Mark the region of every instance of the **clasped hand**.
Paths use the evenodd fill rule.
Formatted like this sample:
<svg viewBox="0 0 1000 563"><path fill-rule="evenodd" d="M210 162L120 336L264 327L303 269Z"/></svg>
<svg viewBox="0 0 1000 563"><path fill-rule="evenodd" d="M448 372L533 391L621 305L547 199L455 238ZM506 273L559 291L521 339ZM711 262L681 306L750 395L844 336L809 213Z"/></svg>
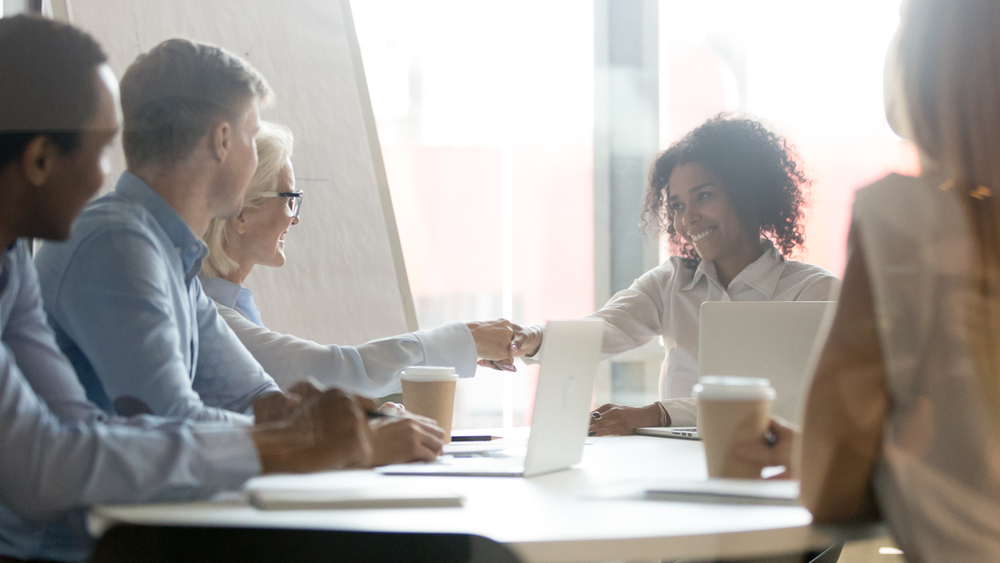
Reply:
<svg viewBox="0 0 1000 563"><path fill-rule="evenodd" d="M252 432L265 473L282 472L303 472L352 467L368 467L414 461L431 461L441 454L446 437L444 431L431 419L407 412L401 405L387 403L376 409L373 401L334 389L325 391L312 381L297 383L287 394L275 393L262 396L255 401L255 426ZM378 412L384 416L369 419L369 412Z"/></svg>
<svg viewBox="0 0 1000 563"><path fill-rule="evenodd" d="M264 473L277 473L282 472L301 473L341 468L369 466L373 457L372 432L368 425L365 400L337 389L324 390L310 383L303 382L294 386L289 394L275 393L258 398L255 402L255 424L250 430Z"/></svg>
<svg viewBox="0 0 1000 563"><path fill-rule="evenodd" d="M504 319L498 319L490 321L477 321L466 323L469 328L476 343L477 355L480 359L478 365L504 371L517 371L513 363L514 358L526 355L534 355L539 349L542 338L542 331L536 326L522 326Z"/></svg>

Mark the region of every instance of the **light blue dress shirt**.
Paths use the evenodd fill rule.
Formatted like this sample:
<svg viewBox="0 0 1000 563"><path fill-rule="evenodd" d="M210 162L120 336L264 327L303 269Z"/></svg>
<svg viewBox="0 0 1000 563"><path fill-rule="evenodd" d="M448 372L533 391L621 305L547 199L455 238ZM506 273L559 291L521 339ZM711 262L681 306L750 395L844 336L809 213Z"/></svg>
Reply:
<svg viewBox="0 0 1000 563"><path fill-rule="evenodd" d="M231 331L201 287L197 274L208 249L183 221L173 208L138 177L126 171L119 180L115 191L89 204L74 225L72 237L66 242L43 244L35 259L48 319L56 333L57 343L71 361L90 399L109 412L127 415L147 413L200 420L252 422L248 416L255 398L265 393L278 391L277 385Z"/></svg>
<svg viewBox="0 0 1000 563"><path fill-rule="evenodd" d="M214 301L231 308L258 327L264 328L259 309L255 303L252 291L247 288L224 279L217 277L208 277L202 276L200 279L205 293Z"/></svg>
<svg viewBox="0 0 1000 563"><path fill-rule="evenodd" d="M87 505L183 500L207 497L217 491L236 488L261 470L253 442L243 426L227 424L203 424L152 417L119 418L108 416L88 400L73 368L58 348L43 312L37 276L24 240L2 254L0 265L0 467L0 555L24 559L36 558L63 561L85 561L93 541L84 529L84 509Z"/></svg>
<svg viewBox="0 0 1000 563"><path fill-rule="evenodd" d="M375 340L356 346L323 345L312 341L268 330L259 320L259 311L249 290L227 280L207 277L202 279L205 293L217 303L219 312L246 347L268 372L273 374L280 387L287 390L298 381L314 378L325 384L370 397L379 397L400 391L400 377L402 369L414 365L453 366L461 377L475 376L477 356L475 341L467 324L459 322L449 323L436 328ZM256 322L246 312L251 310L258 312Z"/></svg>

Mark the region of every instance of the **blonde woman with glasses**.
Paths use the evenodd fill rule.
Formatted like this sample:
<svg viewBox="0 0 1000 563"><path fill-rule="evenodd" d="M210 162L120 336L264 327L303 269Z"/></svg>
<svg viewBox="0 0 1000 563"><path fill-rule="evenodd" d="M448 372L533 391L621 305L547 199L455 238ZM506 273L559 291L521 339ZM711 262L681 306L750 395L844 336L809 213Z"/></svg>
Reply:
<svg viewBox="0 0 1000 563"><path fill-rule="evenodd" d="M504 320L447 324L437 328L374 341L355 347L326 345L267 330L251 294L242 284L255 266L282 267L285 262L285 236L299 221L299 212L306 195L296 189L292 162L293 136L286 127L262 121L257 139L258 166L244 198L243 210L233 219L213 219L205 237L210 253L201 272L203 289L215 301L222 316L253 355L284 390L310 376L326 384L368 396L383 396L399 390L399 372L406 367L419 364L454 366L461 376L474 376L478 357L509 366L512 362L511 343L516 326Z"/></svg>

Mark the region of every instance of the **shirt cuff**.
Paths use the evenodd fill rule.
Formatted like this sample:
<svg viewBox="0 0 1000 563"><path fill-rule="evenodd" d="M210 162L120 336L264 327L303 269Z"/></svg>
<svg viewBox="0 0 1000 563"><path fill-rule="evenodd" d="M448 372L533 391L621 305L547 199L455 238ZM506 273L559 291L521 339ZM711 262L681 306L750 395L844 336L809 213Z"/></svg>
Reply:
<svg viewBox="0 0 1000 563"><path fill-rule="evenodd" d="M424 360L422 365L454 367L459 377L472 377L476 374L477 358L475 342L467 325L462 322L452 322L430 330L413 332L422 348Z"/></svg>
<svg viewBox="0 0 1000 563"><path fill-rule="evenodd" d="M659 402L660 406L670 418L669 426L674 427L692 427L697 425L697 403L695 399L691 398L679 398L675 399L669 399Z"/></svg>
<svg viewBox="0 0 1000 563"><path fill-rule="evenodd" d="M207 465L213 471L205 473L203 486L210 489L225 490L239 489L247 480L261 474L262 468L256 448L247 428L229 425L197 424L192 427L192 432L201 445Z"/></svg>

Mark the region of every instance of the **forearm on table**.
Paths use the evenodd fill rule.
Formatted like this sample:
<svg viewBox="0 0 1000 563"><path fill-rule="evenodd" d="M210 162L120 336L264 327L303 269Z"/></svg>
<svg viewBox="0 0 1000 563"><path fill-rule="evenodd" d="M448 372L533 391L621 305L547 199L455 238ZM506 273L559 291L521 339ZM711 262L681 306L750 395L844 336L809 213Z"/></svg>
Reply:
<svg viewBox="0 0 1000 563"><path fill-rule="evenodd" d="M5 454L0 460L0 500L23 517L30 519L45 518L64 510L91 505L202 498L220 490L238 488L244 481L260 472L259 462L246 430L228 425L206 425L203 429L185 421L166 421L146 416L135 422L114 419L107 423L98 422L61 424L37 397L9 361L9 357L0 358L0 440L0 446Z"/></svg>
<svg viewBox="0 0 1000 563"><path fill-rule="evenodd" d="M697 403L695 399L689 398L675 398L663 400L658 403L666 414L665 426L685 427L697 425Z"/></svg>

